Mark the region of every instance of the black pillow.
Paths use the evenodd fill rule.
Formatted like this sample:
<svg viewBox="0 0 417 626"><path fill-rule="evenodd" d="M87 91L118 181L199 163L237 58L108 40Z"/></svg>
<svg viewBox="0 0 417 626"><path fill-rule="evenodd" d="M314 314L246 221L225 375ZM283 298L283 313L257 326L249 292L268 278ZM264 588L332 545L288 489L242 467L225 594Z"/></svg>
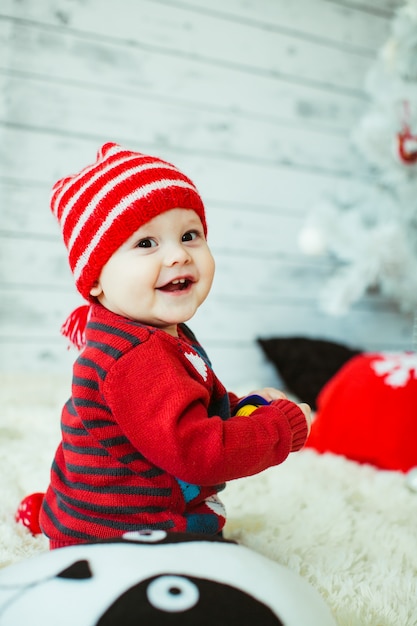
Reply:
<svg viewBox="0 0 417 626"><path fill-rule="evenodd" d="M363 350L351 348L341 344L326 340L301 337L284 337L280 338L262 338L256 339L267 358L271 361L288 390L297 396L301 401L306 402L315 410L317 397L321 389L346 362L356 355L361 354Z"/></svg>

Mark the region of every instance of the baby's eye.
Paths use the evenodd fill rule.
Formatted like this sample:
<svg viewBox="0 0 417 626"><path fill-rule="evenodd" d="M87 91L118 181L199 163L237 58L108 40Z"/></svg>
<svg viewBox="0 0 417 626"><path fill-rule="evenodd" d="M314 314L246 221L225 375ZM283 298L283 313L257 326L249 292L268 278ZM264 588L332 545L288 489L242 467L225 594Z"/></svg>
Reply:
<svg viewBox="0 0 417 626"><path fill-rule="evenodd" d="M182 241L185 242L192 241L196 239L198 237L199 233L196 231L187 231L182 237Z"/></svg>
<svg viewBox="0 0 417 626"><path fill-rule="evenodd" d="M146 238L139 240L135 247L142 248L149 248L154 247L157 245L155 241L155 240L148 238Z"/></svg>

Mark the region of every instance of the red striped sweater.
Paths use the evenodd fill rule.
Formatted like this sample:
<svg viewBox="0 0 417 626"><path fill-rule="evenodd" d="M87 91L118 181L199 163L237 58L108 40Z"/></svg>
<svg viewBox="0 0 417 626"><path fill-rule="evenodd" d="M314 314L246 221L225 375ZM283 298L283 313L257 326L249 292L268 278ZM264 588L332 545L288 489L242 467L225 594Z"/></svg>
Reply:
<svg viewBox="0 0 417 626"><path fill-rule="evenodd" d="M52 548L91 540L118 536L127 531L148 528L195 532L218 533L224 524L225 514L216 495L226 481L257 473L284 460L290 452L301 448L307 436L305 417L295 403L283 399L259 408L249 416L231 416L238 397L228 393L213 372L206 355L186 326L180 326L178 339L165 332L118 316L99 305L95 305L87 328L87 346L74 364L72 394L62 411L62 438L52 465L50 483L41 509L40 522Z"/></svg>

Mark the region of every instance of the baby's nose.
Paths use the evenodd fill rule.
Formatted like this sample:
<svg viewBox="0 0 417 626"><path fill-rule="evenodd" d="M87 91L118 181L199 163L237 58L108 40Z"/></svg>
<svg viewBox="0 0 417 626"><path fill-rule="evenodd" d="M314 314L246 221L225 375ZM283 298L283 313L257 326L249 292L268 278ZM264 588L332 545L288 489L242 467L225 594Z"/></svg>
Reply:
<svg viewBox="0 0 417 626"><path fill-rule="evenodd" d="M179 264L188 262L191 258L189 252L186 247L180 244L172 244L167 248L165 257L165 261L167 265Z"/></svg>

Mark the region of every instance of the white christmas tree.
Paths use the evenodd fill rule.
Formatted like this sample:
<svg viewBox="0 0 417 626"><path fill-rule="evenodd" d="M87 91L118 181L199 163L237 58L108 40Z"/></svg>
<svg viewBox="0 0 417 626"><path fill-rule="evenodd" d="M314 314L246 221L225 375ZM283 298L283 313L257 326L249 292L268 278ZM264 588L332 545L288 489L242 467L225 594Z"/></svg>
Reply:
<svg viewBox="0 0 417 626"><path fill-rule="evenodd" d="M375 289L397 303L399 309L405 312L415 312L417 308L417 0L410 0L397 12L392 24L391 36L380 52L369 74L366 86L372 105L353 133L353 142L365 160L374 182L366 191L357 190L347 198L338 196L315 207L308 216L299 238L300 247L307 255L329 255L337 260L334 272L322 290L321 303L326 312L337 314L345 312L370 289Z"/></svg>

